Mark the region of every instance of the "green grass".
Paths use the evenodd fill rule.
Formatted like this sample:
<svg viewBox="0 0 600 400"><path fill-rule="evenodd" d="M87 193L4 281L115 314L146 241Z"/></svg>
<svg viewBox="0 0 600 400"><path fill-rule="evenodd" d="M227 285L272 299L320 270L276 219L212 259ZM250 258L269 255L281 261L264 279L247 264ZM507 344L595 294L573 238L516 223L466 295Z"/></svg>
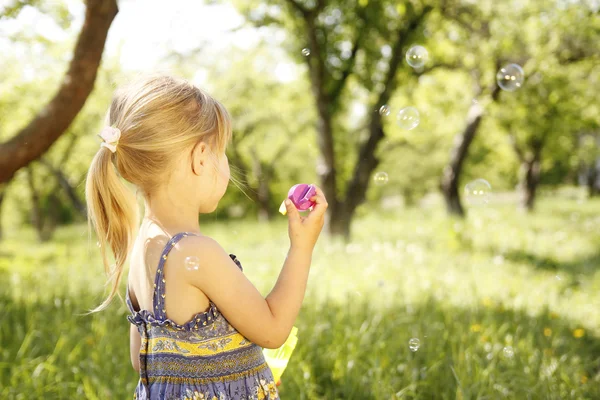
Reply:
<svg viewBox="0 0 600 400"><path fill-rule="evenodd" d="M354 240L348 244L323 237L315 251L306 298L297 322L299 343L282 380L280 395L285 399L600 399L600 201L542 200L535 215L527 216L508 206L494 206L472 210L465 221L450 219L438 208L404 210L393 213L374 211L354 223ZM32 230L7 231L7 238L0 246L0 297L0 399L131 398L138 377L130 365L127 311L125 305L117 301L108 310L92 316L78 316L102 301L104 278L95 242L88 244L86 226L62 228L52 243L36 244ZM276 280L287 250L287 230L284 218L267 226L249 222L211 223L205 230L241 259L247 275L265 296ZM422 342L418 351L411 353L407 342L414 337ZM512 348L514 355L507 358L504 348Z"/></svg>

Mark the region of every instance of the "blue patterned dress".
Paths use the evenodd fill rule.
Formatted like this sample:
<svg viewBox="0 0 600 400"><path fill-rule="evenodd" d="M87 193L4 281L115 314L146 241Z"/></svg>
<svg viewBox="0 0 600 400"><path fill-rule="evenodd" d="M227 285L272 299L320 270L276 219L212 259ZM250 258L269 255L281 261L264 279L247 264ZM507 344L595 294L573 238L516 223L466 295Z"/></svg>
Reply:
<svg viewBox="0 0 600 400"><path fill-rule="evenodd" d="M165 261L172 247L182 238L193 233L180 233L171 238L163 250L155 278L153 298L153 312L146 310L135 311L127 289L126 301L131 314L126 318L137 327L141 337L140 359L140 377L133 399L167 400L222 400L226 399L245 400L263 399L268 400L280 400L272 373L265 360L261 347L248 340L235 329L218 310L215 304L211 301L209 311L196 314L189 322L180 325L167 318L165 312L165 288L164 269ZM233 261L243 270L235 255L229 254Z"/></svg>

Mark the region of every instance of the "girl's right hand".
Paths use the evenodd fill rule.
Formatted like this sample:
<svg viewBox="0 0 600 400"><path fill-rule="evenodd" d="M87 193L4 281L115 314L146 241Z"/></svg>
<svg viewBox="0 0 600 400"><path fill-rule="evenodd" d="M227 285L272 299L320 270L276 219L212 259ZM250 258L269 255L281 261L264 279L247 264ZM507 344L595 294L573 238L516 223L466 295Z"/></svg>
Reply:
<svg viewBox="0 0 600 400"><path fill-rule="evenodd" d="M325 214L328 204L323 192L316 185L312 185L316 188L316 195L309 199L316 203L313 207L308 216L301 216L293 203L287 198L285 202L289 223L289 227L288 231L292 248L297 248L312 251L315 245L324 224Z"/></svg>

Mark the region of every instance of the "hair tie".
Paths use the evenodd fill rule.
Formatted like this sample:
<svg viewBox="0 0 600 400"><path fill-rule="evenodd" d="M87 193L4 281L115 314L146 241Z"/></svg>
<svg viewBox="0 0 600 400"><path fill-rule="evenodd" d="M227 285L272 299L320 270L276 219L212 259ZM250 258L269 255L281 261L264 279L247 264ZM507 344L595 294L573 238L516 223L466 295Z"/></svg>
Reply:
<svg viewBox="0 0 600 400"><path fill-rule="evenodd" d="M116 153L116 147L121 136L121 132L118 128L114 127L104 127L99 135L103 140L100 147L105 147L109 149L112 153Z"/></svg>

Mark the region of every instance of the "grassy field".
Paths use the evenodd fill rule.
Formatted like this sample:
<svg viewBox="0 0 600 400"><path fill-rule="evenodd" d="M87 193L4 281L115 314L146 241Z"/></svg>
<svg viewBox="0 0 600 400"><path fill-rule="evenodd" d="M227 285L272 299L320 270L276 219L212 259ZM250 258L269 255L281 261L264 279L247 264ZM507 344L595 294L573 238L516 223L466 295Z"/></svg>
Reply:
<svg viewBox="0 0 600 400"><path fill-rule="evenodd" d="M355 222L353 241L348 244L324 238L317 244L305 303L297 321L299 344L282 379L280 394L285 399L600 399L600 201L540 200L536 215L526 216L511 206L493 206L471 210L466 221L449 219L440 208L402 210L397 212L375 211ZM86 225L61 229L52 243L38 244L31 230L10 231L0 248L0 399L130 399L138 379L130 365L127 308L118 300L107 310L93 316L78 316L99 303L104 292L102 269L95 243L88 243ZM267 226L246 222L210 224L205 230L242 261L247 275L265 296L274 283L287 251L287 229L284 218ZM420 340L419 350L411 352L408 343L412 337Z"/></svg>

